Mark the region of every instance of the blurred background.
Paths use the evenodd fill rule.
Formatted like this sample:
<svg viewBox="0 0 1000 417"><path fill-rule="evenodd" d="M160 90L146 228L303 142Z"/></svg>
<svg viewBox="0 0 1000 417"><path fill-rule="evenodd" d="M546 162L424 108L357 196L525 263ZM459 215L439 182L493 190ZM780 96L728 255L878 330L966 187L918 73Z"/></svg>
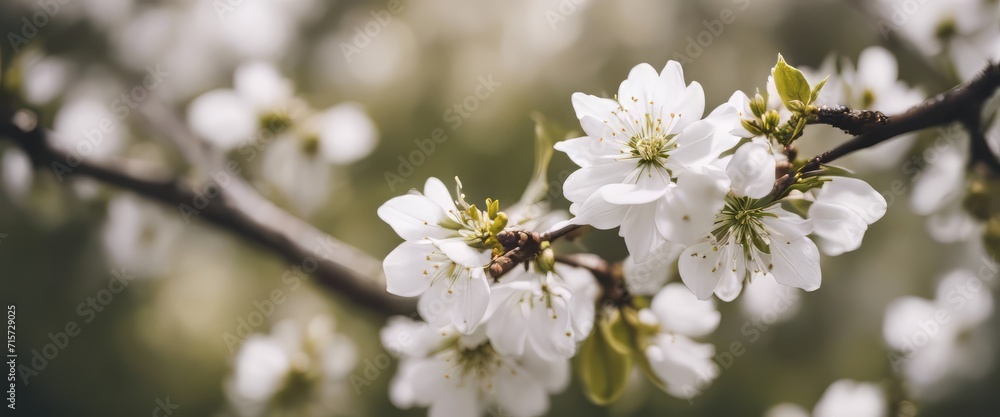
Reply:
<svg viewBox="0 0 1000 417"><path fill-rule="evenodd" d="M998 2L980 0L881 2L818 0L601 1L587 0L485 2L450 0L357 1L229 0L8 0L0 4L4 91L20 105L32 108L66 147L94 160L121 161L191 177L201 175L169 137L148 121L150 111L169 111L208 144L224 152L258 191L296 216L381 260L400 240L376 215L377 206L435 176L447 182L459 175L472 202L489 197L515 203L529 179L533 162L534 110L568 129L580 130L569 98L574 91L610 97L633 66L645 61L660 69L670 58L682 62L686 79L704 85L708 110L725 102L734 91L762 91L779 52L792 64L819 76L850 74L866 47L884 46L898 62L898 78L913 103L958 84L1000 53ZM289 265L278 257L181 211L71 174L61 181L48 169L32 170L24 154L3 140L0 203L0 279L3 304L16 304L18 360L24 365L55 343L55 357L37 361L18 390L16 415L135 415L170 409L173 415L225 416L255 413L253 400L279 389L253 383L264 376L238 369L256 356L238 353L247 330L271 337L285 333L330 347L322 365L341 378L321 385L310 406L317 415L424 415L425 409L399 410L387 401L394 364L385 364L377 333L385 319L308 280L288 279ZM721 305L721 328L708 339L722 353L739 343L741 354L717 359L723 370L715 383L691 402L667 396L638 377L624 398L608 408L591 405L575 383L552 399L551 415L761 415L777 403L794 403L811 410L831 382L844 378L877 383L904 416L988 415L1000 407L995 310L958 332L943 368L961 370L913 387L903 372L896 372L882 329L887 306L901 296L935 299L939 281L953 270L992 268L981 245L982 223L945 210L959 206L965 182L959 161L956 182L928 182L922 171L965 140L960 130L923 131L892 150L844 161L887 197L888 214L868 230L862 250L823 260L824 286L814 293L789 293L787 303L749 296ZM627 255L616 230L589 233L577 247L617 261ZM846 139L836 131L819 127L802 139L802 155L809 156ZM550 168L552 205L565 208L558 185L577 167L557 152ZM426 144L438 128L447 138L430 149ZM986 277L984 293L995 292L995 273ZM283 302L270 299L280 289Z"/></svg>

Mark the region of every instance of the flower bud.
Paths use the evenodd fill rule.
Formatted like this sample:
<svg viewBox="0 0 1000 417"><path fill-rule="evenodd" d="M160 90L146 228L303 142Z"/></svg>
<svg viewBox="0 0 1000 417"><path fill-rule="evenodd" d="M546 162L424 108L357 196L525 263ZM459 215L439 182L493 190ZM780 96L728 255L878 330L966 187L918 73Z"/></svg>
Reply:
<svg viewBox="0 0 1000 417"><path fill-rule="evenodd" d="M756 118L760 119L766 110L766 101L758 91L753 99L751 99L749 104L752 112Z"/></svg>
<svg viewBox="0 0 1000 417"><path fill-rule="evenodd" d="M503 212L497 212L491 224L490 229L490 233L495 236L502 232L507 225L508 221L507 215Z"/></svg>

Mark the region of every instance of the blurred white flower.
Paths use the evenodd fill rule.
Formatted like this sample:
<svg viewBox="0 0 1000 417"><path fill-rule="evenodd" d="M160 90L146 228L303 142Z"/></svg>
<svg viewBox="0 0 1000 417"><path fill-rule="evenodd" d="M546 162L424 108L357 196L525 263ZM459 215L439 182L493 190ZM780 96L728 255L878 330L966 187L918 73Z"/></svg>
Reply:
<svg viewBox="0 0 1000 417"><path fill-rule="evenodd" d="M53 128L56 134L50 136L53 145L70 153L77 157L100 161L104 161L119 154L125 144L125 139L128 135L126 127L112 112L108 105L88 96L80 95L64 103L55 116Z"/></svg>
<svg viewBox="0 0 1000 417"><path fill-rule="evenodd" d="M810 417L809 411L799 405L787 403L782 403L772 407L765 411L763 417Z"/></svg>
<svg viewBox="0 0 1000 417"><path fill-rule="evenodd" d="M556 264L555 271L544 274L538 273L534 267L529 272L519 268L505 275L502 282L492 287L486 324L486 332L492 346L501 354L520 356L528 349L534 351L542 360L551 361L571 358L576 352L577 344L591 334L595 315L595 304L599 289L592 274L588 270Z"/></svg>
<svg viewBox="0 0 1000 417"><path fill-rule="evenodd" d="M962 207L962 198L965 194L966 184L966 153L965 146L967 134L960 130L952 130L956 136L951 138L952 142L958 138L958 143L950 143L945 146L935 146L933 157L926 159L927 163L922 172L917 176L910 199L911 208L918 215L928 216L927 225L930 236L939 242L950 243L966 240L977 236L982 225ZM946 136L953 133L945 132Z"/></svg>
<svg viewBox="0 0 1000 417"><path fill-rule="evenodd" d="M334 321L326 316L316 316L305 327L291 319L274 324L270 335L255 334L248 337L235 357L233 373L226 383L226 392L234 409L242 416L285 415L319 416L348 410L349 396L348 375L357 363L357 354L353 343L344 336L334 333Z"/></svg>
<svg viewBox="0 0 1000 417"><path fill-rule="evenodd" d="M476 416L492 411L503 415L522 416L539 416L549 409L549 394L560 392L567 386L569 378L569 365L567 360L545 361L540 359L528 348L523 356L516 357L499 354L488 342L483 329L471 335L457 335L454 329L437 330L405 318L391 319L381 334L386 348L401 355L398 370L391 383L390 400L397 407L407 409L416 406L429 407L428 416ZM409 343L400 344L399 340L413 340ZM407 334L406 339L397 337L402 334Z"/></svg>
<svg viewBox="0 0 1000 417"><path fill-rule="evenodd" d="M813 409L811 417L888 417L887 399L884 392L878 385L845 379L841 379L831 384L824 393ZM810 415L803 407L794 404L784 403L774 406L765 412L764 417L809 417Z"/></svg>
<svg viewBox="0 0 1000 417"><path fill-rule="evenodd" d="M43 105L49 103L64 91L71 75L73 64L66 59L54 56L46 56L36 51L25 51L23 55L19 57L20 66L22 95L28 103L35 105Z"/></svg>
<svg viewBox="0 0 1000 417"><path fill-rule="evenodd" d="M842 379L835 382L829 386L813 409L813 417L840 417L844 416L861 417L885 417L888 413L885 395L880 387L874 384Z"/></svg>
<svg viewBox="0 0 1000 417"><path fill-rule="evenodd" d="M883 336L888 347L894 351L889 357L894 370L905 376L909 392L916 397L926 399L938 399L952 393L962 382L974 380L983 376L992 368L993 348L988 329L982 325L990 318L993 311L993 298L990 289L984 281L987 277L982 277L969 270L956 270L946 275L938 284L935 301L911 296L898 298L887 307L883 324Z"/></svg>
<svg viewBox="0 0 1000 417"><path fill-rule="evenodd" d="M23 202L27 197L34 179L32 163L27 154L17 148L8 148L3 152L2 163L2 177L4 190L11 199L17 202Z"/></svg>
<svg viewBox="0 0 1000 417"><path fill-rule="evenodd" d="M636 295L655 295L667 282L675 272L674 264L686 246L667 242L657 250L653 252L646 261L638 263L630 256L622 261L624 281L630 293Z"/></svg>
<svg viewBox="0 0 1000 417"><path fill-rule="evenodd" d="M233 77L233 83L234 89L239 95L244 100L259 114L264 114L292 99L294 92L291 80L283 77L275 66L265 62L257 61L246 63L236 68Z"/></svg>
<svg viewBox="0 0 1000 417"><path fill-rule="evenodd" d="M801 290L779 284L774 278L765 276L755 280L746 287L741 297L740 308L745 315L753 319L759 318L766 324L782 322L791 318L799 311L801 304Z"/></svg>
<svg viewBox="0 0 1000 417"><path fill-rule="evenodd" d="M667 284L653 299L650 308L640 311L639 316L643 324L659 326L659 333L653 336L645 352L647 358L654 373L664 384L668 394L681 398L688 399L700 394L702 390L718 376L719 370L712 358L715 352L713 345L695 342L690 338L705 336L716 329L721 319L720 313L715 309L714 300L700 301L681 283Z"/></svg>
<svg viewBox="0 0 1000 417"><path fill-rule="evenodd" d="M193 131L213 145L223 150L228 150L251 138L254 133L259 121L251 104L236 92L228 89L219 89L210 91L195 98L188 107L188 121Z"/></svg>
<svg viewBox="0 0 1000 417"><path fill-rule="evenodd" d="M896 58L885 48L873 46L862 51L858 58L856 70L846 58L841 75L845 101L837 104L842 104L854 109L877 110L889 116L900 114L923 101L926 96L921 90L910 87L898 78L898 66ZM913 145L916 134L906 134L868 149L851 155L850 160L864 167L879 169L897 167L906 153Z"/></svg>
<svg viewBox="0 0 1000 417"><path fill-rule="evenodd" d="M283 134L276 137L264 153L261 164L261 174L263 182L273 187L279 201L286 200L302 215L308 216L314 213L326 203L331 193L331 185L333 174L332 166L318 154L316 138L301 138L293 134Z"/></svg>
<svg viewBox="0 0 1000 417"><path fill-rule="evenodd" d="M952 40L969 37L989 26L998 24L996 17L998 13L997 3L986 0L965 0L929 1L910 3L906 0L882 0L877 6L883 17L879 22L879 30L885 36L897 31L907 38L926 55L931 56L939 54Z"/></svg>
<svg viewBox="0 0 1000 417"><path fill-rule="evenodd" d="M159 277L169 272L169 267L174 263L172 255L181 233L183 226L173 213L167 212L162 207L122 192L109 201L107 217L104 224L102 234L105 252L110 263L140 277Z"/></svg>
<svg viewBox="0 0 1000 417"><path fill-rule="evenodd" d="M373 151L378 141L378 132L375 124L361 106L355 103L342 103L326 110L316 115L316 128L319 139L319 151L326 160L335 164L347 164L352 163L365 157Z"/></svg>

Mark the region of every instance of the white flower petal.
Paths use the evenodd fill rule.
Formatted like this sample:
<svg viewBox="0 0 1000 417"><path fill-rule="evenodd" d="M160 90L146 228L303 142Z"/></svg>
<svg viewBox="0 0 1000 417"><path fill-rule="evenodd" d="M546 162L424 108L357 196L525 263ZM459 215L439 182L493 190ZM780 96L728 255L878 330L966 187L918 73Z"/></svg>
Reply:
<svg viewBox="0 0 1000 417"><path fill-rule="evenodd" d="M703 241L688 247L680 256L678 260L678 269L683 282L700 300L706 300L711 297L719 283L722 273L719 269L721 251L709 241Z"/></svg>
<svg viewBox="0 0 1000 417"><path fill-rule="evenodd" d="M868 383L860 383L846 379L837 381L830 385L816 405L813 411L813 417L841 417L845 416L858 417L886 417L888 412L885 395L877 385Z"/></svg>
<svg viewBox="0 0 1000 417"><path fill-rule="evenodd" d="M572 202L584 202L601 187L610 184L619 184L624 182L626 178L636 167L635 161L616 161L584 167L572 173L565 181L563 187L565 197Z"/></svg>
<svg viewBox="0 0 1000 417"><path fill-rule="evenodd" d="M570 211L574 213L575 217L570 221L574 224L584 224L592 226L598 229L605 230L620 226L631 206L608 203L603 192L600 189L585 201L577 206L571 206Z"/></svg>
<svg viewBox="0 0 1000 417"><path fill-rule="evenodd" d="M448 268L450 264L442 261L440 256L430 257L436 248L430 243L403 242L385 257L383 264L388 292L399 296L410 297L418 296L426 291L431 287L432 279L440 268Z"/></svg>
<svg viewBox="0 0 1000 417"><path fill-rule="evenodd" d="M420 241L428 238L443 239L455 235L455 231L439 226L442 221L449 220L442 208L433 201L423 195L408 194L392 198L377 209L378 217L386 222L399 236L408 241Z"/></svg>
<svg viewBox="0 0 1000 417"><path fill-rule="evenodd" d="M767 144L759 141L751 141L739 147L725 170L732 181L732 192L738 196L746 196L759 199L769 194L774 187L776 163L774 156Z"/></svg>
<svg viewBox="0 0 1000 417"><path fill-rule="evenodd" d="M850 210L855 213L867 224L872 224L881 218L886 212L887 204L883 196L866 182L855 178L839 177L832 177L819 191L815 202L820 202L839 205Z"/></svg>
<svg viewBox="0 0 1000 417"><path fill-rule="evenodd" d="M188 107L188 122L194 132L205 139L213 145L223 150L229 150L239 145L241 141L249 141L258 125L257 115L251 105L234 91L221 89L210 91L194 99Z"/></svg>
<svg viewBox="0 0 1000 417"><path fill-rule="evenodd" d="M663 328L672 332L690 337L700 337L712 333L718 326L722 316L716 308L713 300L700 300L686 287L679 283L671 283L662 288L652 300L650 308L656 315Z"/></svg>
<svg viewBox="0 0 1000 417"><path fill-rule="evenodd" d="M611 99L599 97L577 92L572 95L572 103L578 118L582 120L584 117L589 116L599 120L605 120L610 116L612 111L617 111L619 106L617 102Z"/></svg>
<svg viewBox="0 0 1000 417"><path fill-rule="evenodd" d="M818 249L814 243L807 237L792 238L780 235L772 234L772 239L770 247L772 268L770 274L774 276L775 280L783 285L799 288L808 291L813 291L819 288L821 283L821 275Z"/></svg>
<svg viewBox="0 0 1000 417"><path fill-rule="evenodd" d="M675 397L687 399L697 396L705 387L709 383L717 377L719 371L712 358L714 354L714 346L695 342L684 336L676 335L660 334L653 339L654 343L647 348L645 353L653 371L665 384L667 392Z"/></svg>
<svg viewBox="0 0 1000 417"><path fill-rule="evenodd" d="M820 238L820 246L825 254L829 256L837 256L846 252L853 251L860 247L867 225L856 213L842 206L816 202L809 207L809 217L812 221L814 235Z"/></svg>
<svg viewBox="0 0 1000 417"><path fill-rule="evenodd" d="M378 140L378 131L375 124L359 104L353 103L343 103L330 108L317 116L319 120L318 131L320 142L319 150L326 160L335 164L348 164L368 156L376 147Z"/></svg>
<svg viewBox="0 0 1000 417"><path fill-rule="evenodd" d="M467 244L464 238L459 237L441 240L431 239L432 242L450 259L457 264L461 266L476 268L481 268L487 265L491 259L491 255L490 251L473 248Z"/></svg>
<svg viewBox="0 0 1000 417"><path fill-rule="evenodd" d="M439 206L446 212L450 211L457 212L457 208L449 190L442 181L435 177L429 177L425 182L423 194L425 196Z"/></svg>
<svg viewBox="0 0 1000 417"><path fill-rule="evenodd" d="M705 236L714 223L716 215L724 205L724 197L730 185L728 176L721 169L707 166L699 170L684 171L678 176L676 184L658 203L655 221L656 229L668 240L682 244L690 244Z"/></svg>
<svg viewBox="0 0 1000 417"><path fill-rule="evenodd" d="M529 372L519 367L512 367L508 369L501 368L495 378L495 391L498 407L506 413L518 416L537 416L545 413L549 406L549 399L545 390Z"/></svg>
<svg viewBox="0 0 1000 417"><path fill-rule="evenodd" d="M656 202L630 206L628 211L623 220L618 234L624 238L629 253L639 262L645 261L651 254L667 242L652 225L656 215Z"/></svg>

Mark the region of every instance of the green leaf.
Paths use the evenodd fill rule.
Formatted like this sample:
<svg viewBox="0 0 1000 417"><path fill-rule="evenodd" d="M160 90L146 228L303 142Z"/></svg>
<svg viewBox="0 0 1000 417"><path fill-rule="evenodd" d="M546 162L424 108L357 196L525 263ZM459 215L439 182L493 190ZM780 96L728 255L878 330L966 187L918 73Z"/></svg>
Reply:
<svg viewBox="0 0 1000 417"><path fill-rule="evenodd" d="M620 353L627 354L633 350L632 337L632 333L623 317L616 309L608 318L599 324L599 331L603 332L610 346Z"/></svg>
<svg viewBox="0 0 1000 417"><path fill-rule="evenodd" d="M834 176L851 177L855 177L856 175L854 172L842 167L835 166L831 165L822 165L822 168L818 172L817 176Z"/></svg>
<svg viewBox="0 0 1000 417"><path fill-rule="evenodd" d="M810 102L811 93L809 84L804 75L797 69L787 64L779 53L778 61L773 70L773 75L776 89L780 97L786 108L793 111L791 101L796 100L806 103Z"/></svg>
<svg viewBox="0 0 1000 417"><path fill-rule="evenodd" d="M586 394L591 401L599 405L606 405L618 399L624 393L632 367L632 356L628 351L624 352L620 351L622 344L618 337L616 327L621 327L628 331L623 325L601 323L598 327L580 347L575 360L577 374L581 381ZM618 323L622 323L619 317Z"/></svg>
<svg viewBox="0 0 1000 417"><path fill-rule="evenodd" d="M826 77L816 85L812 89L810 96L810 100L809 100L808 104L811 104L815 102L821 90L825 85L829 78L829 75Z"/></svg>

